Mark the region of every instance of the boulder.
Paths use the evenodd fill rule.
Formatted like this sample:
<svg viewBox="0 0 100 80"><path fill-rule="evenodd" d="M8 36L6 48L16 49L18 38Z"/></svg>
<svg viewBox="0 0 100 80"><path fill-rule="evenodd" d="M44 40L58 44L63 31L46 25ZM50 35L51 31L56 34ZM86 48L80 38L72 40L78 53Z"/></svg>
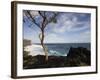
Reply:
<svg viewBox="0 0 100 80"><path fill-rule="evenodd" d="M67 57L66 61L67 59L66 64L69 66L82 66L91 65L91 58L90 51L86 48L81 47L75 48L73 48L71 47L68 53Z"/></svg>

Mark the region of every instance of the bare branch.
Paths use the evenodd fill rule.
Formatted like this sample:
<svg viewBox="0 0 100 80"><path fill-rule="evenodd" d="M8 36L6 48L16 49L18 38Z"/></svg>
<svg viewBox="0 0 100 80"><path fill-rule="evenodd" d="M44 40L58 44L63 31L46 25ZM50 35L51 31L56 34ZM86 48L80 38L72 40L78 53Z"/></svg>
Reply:
<svg viewBox="0 0 100 80"><path fill-rule="evenodd" d="M29 11L27 11L28 15L29 15L31 20L35 25L41 29L40 25L37 23L36 22L34 18L32 16ZM27 15L27 17L28 17L28 16Z"/></svg>
<svg viewBox="0 0 100 80"><path fill-rule="evenodd" d="M41 15L43 19L44 17L44 15L40 12L42 11L38 11L40 15L40 17ZM44 11L44 13L45 13L45 12Z"/></svg>
<svg viewBox="0 0 100 80"><path fill-rule="evenodd" d="M48 21L47 19L47 23L45 25L46 25L52 22L54 18L55 19L58 15L58 13L54 13L54 14ZM47 26L45 26L45 27L46 27Z"/></svg>

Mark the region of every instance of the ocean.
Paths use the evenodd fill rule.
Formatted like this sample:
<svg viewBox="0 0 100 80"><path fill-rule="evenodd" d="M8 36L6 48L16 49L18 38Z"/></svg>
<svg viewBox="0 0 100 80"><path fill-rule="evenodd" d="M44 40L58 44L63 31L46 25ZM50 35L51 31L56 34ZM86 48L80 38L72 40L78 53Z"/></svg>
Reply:
<svg viewBox="0 0 100 80"><path fill-rule="evenodd" d="M65 43L61 44L63 43L56 44L52 43L54 44L45 44L48 49L48 55L57 56L67 56L68 53L70 48L72 47L75 48L81 47L86 48L89 50L92 50L90 49L91 47L90 43ZM42 46L39 44L32 44L31 46L25 47L30 49L27 51L30 51L30 55L34 56L39 55L45 55L43 51Z"/></svg>

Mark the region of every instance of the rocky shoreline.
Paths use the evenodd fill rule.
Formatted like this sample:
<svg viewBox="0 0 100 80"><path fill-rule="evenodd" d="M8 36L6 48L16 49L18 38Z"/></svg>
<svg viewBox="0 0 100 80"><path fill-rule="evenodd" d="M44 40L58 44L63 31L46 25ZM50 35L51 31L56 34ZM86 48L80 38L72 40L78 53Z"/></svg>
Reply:
<svg viewBox="0 0 100 80"><path fill-rule="evenodd" d="M85 48L80 47L76 48L73 48L71 47L68 53L68 55L66 52L67 56L49 56L48 62L45 61L45 56L43 55L32 56L27 54L29 53L25 52L24 51L24 55L23 60L24 60L23 65L23 69L29 69L44 68L50 68L65 67L69 67L84 66L90 66L91 64L91 56L90 51Z"/></svg>

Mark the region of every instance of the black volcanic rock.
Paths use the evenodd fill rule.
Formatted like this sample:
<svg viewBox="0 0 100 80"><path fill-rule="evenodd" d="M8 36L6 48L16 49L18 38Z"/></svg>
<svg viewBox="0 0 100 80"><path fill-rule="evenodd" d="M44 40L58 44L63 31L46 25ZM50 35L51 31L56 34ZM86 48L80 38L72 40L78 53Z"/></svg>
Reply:
<svg viewBox="0 0 100 80"><path fill-rule="evenodd" d="M91 65L91 58L90 51L85 48L80 47L76 48L73 48L71 47L67 56L67 58L66 65L71 66L80 66Z"/></svg>
<svg viewBox="0 0 100 80"><path fill-rule="evenodd" d="M46 63L45 58L45 56L43 55L39 55L33 56L27 54L29 53L25 52L24 51L23 64L23 69L30 69L43 68L47 68L62 67L68 67L83 66L90 66L91 64L91 58L90 51L85 48L79 47L77 48L70 48L70 49L67 56L55 56L51 55L53 56L48 56L48 60Z"/></svg>
<svg viewBox="0 0 100 80"><path fill-rule="evenodd" d="M47 57L49 58L47 62L45 60L45 56L44 55L30 56L27 55L26 59L25 57L24 59L24 63L23 68L26 69L40 68L49 68L60 67L64 67L64 63L66 60L65 61L66 57L64 56L51 56Z"/></svg>

